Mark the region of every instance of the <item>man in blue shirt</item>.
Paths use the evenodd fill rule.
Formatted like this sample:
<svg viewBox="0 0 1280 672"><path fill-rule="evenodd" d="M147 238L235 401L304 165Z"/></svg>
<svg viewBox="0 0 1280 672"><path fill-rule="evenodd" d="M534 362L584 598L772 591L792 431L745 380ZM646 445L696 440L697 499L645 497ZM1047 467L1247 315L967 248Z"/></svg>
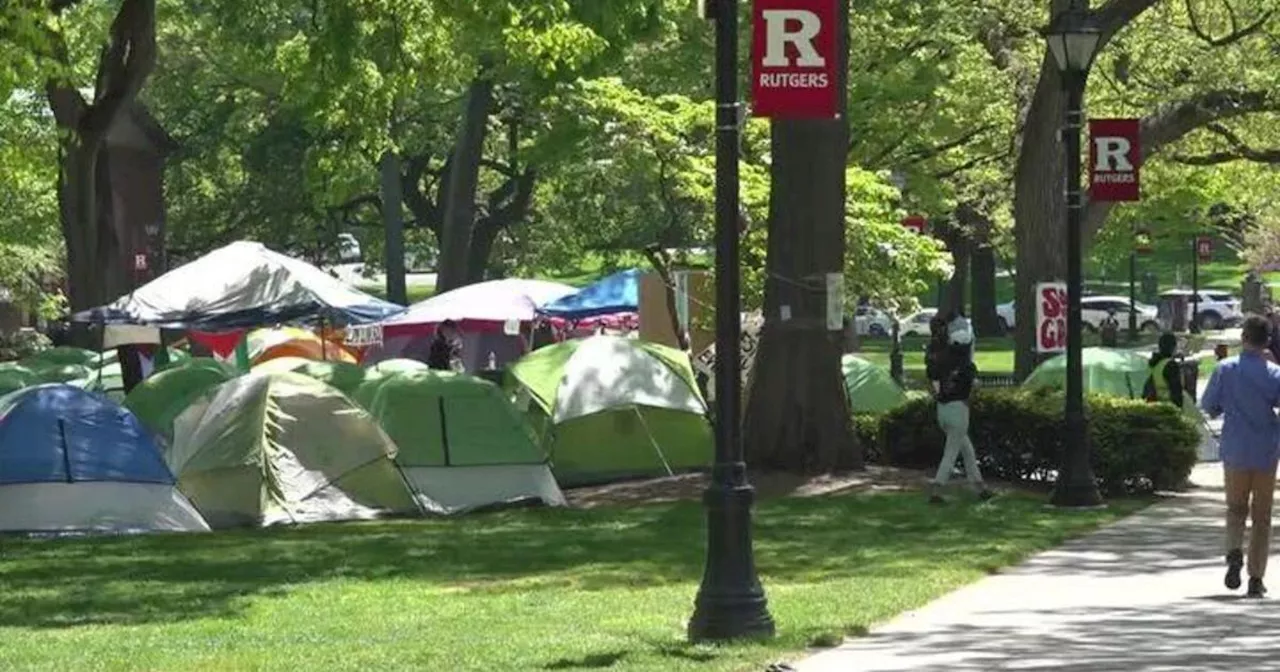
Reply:
<svg viewBox="0 0 1280 672"><path fill-rule="evenodd" d="M1246 518L1252 521L1248 552L1248 597L1260 598L1267 592L1263 582L1268 558L1273 499L1280 448L1280 421L1274 411L1280 404L1280 367L1264 358L1270 335L1270 326L1263 317L1251 316L1245 320L1242 329L1243 351L1241 355L1223 360L1213 373L1201 403L1201 408L1213 417L1224 416L1220 445L1224 474L1227 509L1226 557L1228 568L1224 584L1232 590L1240 587L1244 556L1242 549Z"/></svg>

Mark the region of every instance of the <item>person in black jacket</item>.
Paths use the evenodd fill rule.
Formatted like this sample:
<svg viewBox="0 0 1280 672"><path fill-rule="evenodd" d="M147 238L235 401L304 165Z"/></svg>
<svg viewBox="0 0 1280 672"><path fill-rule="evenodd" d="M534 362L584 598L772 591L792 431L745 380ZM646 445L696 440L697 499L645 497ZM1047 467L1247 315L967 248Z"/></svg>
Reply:
<svg viewBox="0 0 1280 672"><path fill-rule="evenodd" d="M456 324L451 320L445 320L438 328L429 348L427 360L427 364L431 369L452 371L457 369L457 364L460 360L461 352L461 346Z"/></svg>
<svg viewBox="0 0 1280 672"><path fill-rule="evenodd" d="M944 504L941 492L949 480L958 459L963 459L967 479L982 500L992 498L992 493L985 485L980 471L974 446L968 434L970 415L970 399L978 372L972 358L972 330L950 330L945 348L927 362L927 371L937 404L937 414L939 425L946 435L944 454L930 489L930 503Z"/></svg>

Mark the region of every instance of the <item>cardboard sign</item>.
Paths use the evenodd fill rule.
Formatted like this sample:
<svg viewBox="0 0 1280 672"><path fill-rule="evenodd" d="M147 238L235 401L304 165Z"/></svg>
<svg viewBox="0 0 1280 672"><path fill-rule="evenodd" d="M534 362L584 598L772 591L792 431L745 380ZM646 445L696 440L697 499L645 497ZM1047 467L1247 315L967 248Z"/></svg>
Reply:
<svg viewBox="0 0 1280 672"><path fill-rule="evenodd" d="M1136 119L1101 119L1090 121L1089 166L1089 197L1091 201L1106 202L1140 201L1141 134L1140 121Z"/></svg>
<svg viewBox="0 0 1280 672"><path fill-rule="evenodd" d="M357 325L347 326L345 330L344 339L345 344L355 347L367 347L375 345L379 345L383 343L383 331L381 325L373 324L375 325Z"/></svg>
<svg viewBox="0 0 1280 672"><path fill-rule="evenodd" d="M810 118L831 118L837 116L839 78L837 0L754 0L753 12L752 73L753 114L760 117L797 119Z"/></svg>
<svg viewBox="0 0 1280 672"><path fill-rule="evenodd" d="M1041 353L1058 353L1066 350L1067 342L1067 289L1065 283L1041 283L1036 285L1035 293L1036 301L1036 352Z"/></svg>
<svg viewBox="0 0 1280 672"><path fill-rule="evenodd" d="M1196 253L1200 262L1208 262L1212 261L1213 255L1213 241L1211 237L1207 236L1199 236L1196 241Z"/></svg>

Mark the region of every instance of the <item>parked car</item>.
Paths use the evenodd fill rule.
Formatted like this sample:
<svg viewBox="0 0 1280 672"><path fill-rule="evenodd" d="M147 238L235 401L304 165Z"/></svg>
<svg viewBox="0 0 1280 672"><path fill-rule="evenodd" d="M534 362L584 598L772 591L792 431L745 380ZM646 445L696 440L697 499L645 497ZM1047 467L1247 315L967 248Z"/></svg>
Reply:
<svg viewBox="0 0 1280 672"><path fill-rule="evenodd" d="M932 319L937 315L938 311L936 308L926 308L909 316L900 322L899 329L900 336L921 336L928 337L930 334L929 326Z"/></svg>
<svg viewBox="0 0 1280 672"><path fill-rule="evenodd" d="M1244 317L1241 307L1241 301L1229 291L1202 289L1199 293L1199 312L1198 317L1201 328L1207 330L1216 330L1232 326L1242 321ZM1162 292L1159 298L1166 300L1183 297L1188 301L1186 319L1190 320L1195 307L1194 294L1190 289L1175 289Z"/></svg>
<svg viewBox="0 0 1280 672"><path fill-rule="evenodd" d="M892 329L892 316L882 310L868 306L860 306L855 310L854 323L855 332L858 336L882 338L890 336Z"/></svg>
<svg viewBox="0 0 1280 672"><path fill-rule="evenodd" d="M1016 325L1016 311L1015 302L1011 301L1006 303L998 305L996 308L999 324L1003 332L1007 333L1012 331Z"/></svg>
<svg viewBox="0 0 1280 672"><path fill-rule="evenodd" d="M1128 296L1086 296L1081 299L1082 317L1085 328L1097 331L1110 311L1114 311L1122 329L1127 328L1129 319L1130 305ZM1134 307L1137 325L1141 331L1156 332L1160 330L1157 314L1157 308L1140 302L1135 302Z"/></svg>

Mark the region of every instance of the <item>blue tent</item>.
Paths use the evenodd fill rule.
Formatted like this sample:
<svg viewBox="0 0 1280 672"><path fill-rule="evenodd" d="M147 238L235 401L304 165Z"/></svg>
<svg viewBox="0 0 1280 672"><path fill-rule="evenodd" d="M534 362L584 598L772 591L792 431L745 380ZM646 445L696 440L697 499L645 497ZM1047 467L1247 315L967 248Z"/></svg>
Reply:
<svg viewBox="0 0 1280 672"><path fill-rule="evenodd" d="M568 319L583 319L603 315L638 311L639 301L639 282L643 272L635 268L610 275L575 293L557 300L542 307L539 312L546 315Z"/></svg>
<svg viewBox="0 0 1280 672"><path fill-rule="evenodd" d="M104 397L70 385L52 384L25 388L0 398L0 486L30 483L63 483L108 482L161 484L172 485L175 481L150 433L133 414Z"/></svg>

